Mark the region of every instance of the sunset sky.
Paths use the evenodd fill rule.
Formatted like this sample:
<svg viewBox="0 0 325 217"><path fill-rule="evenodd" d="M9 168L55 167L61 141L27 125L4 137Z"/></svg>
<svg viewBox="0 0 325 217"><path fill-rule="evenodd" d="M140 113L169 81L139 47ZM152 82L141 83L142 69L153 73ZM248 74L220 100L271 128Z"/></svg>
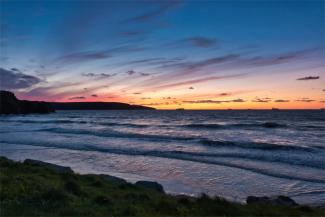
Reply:
<svg viewBox="0 0 325 217"><path fill-rule="evenodd" d="M53 101L111 101L145 105L163 109L185 108L190 109L236 109L257 108L262 109L275 107L280 108L325 108L325 1L84 1L0 1L0 37L0 88L12 91L21 99Z"/></svg>

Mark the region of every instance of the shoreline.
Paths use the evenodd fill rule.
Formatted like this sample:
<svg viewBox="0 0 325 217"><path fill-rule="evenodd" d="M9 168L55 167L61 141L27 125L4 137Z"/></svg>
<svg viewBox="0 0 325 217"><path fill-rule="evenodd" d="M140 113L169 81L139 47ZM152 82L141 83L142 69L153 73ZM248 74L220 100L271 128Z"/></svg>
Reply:
<svg viewBox="0 0 325 217"><path fill-rule="evenodd" d="M44 198L39 198L35 199L33 195L37 189L41 187L29 191L28 189L34 186L47 186L42 190L57 188L62 181L64 188L60 190L60 197L67 197L82 203L91 198L95 197L95 201L89 201L88 208L104 205L108 199L112 205L119 207L127 204L125 201L130 199L125 195L133 194L131 199L137 208L128 214L132 216L138 213L137 209L150 210L154 206L155 208L152 214L155 216L164 215L179 216L184 208L186 216L195 209L199 216L210 215L222 215L227 216L235 214L238 215L244 215L259 216L263 214L278 216L279 213L285 216L291 216L294 212L294 216L320 216L325 213L325 208L304 206L296 203L288 197L280 196L276 198L266 197L250 197L247 200L248 204L243 204L236 202L230 202L223 198L217 197L212 198L204 194L199 197L195 197L186 195L173 195L167 194L159 183L148 181L139 181L134 184L129 183L125 180L118 177L107 175L83 174L85 175L76 174L70 167L66 167L41 161L28 159L23 162L18 162L10 160L4 157L0 157L1 175L1 209L8 213L12 212L12 194L16 194L16 200L20 201L22 197L28 200L32 200L36 203L44 200ZM17 184L14 189L12 188L17 178L22 185L26 185L23 192L19 194L10 192L10 190L17 191ZM149 202L144 203L143 199L152 196L160 202L157 204L152 204L147 207ZM157 211L156 208L162 206L160 199L169 204L163 210ZM220 207L216 210L211 210L207 213L200 209L210 207ZM123 209L115 212L117 216L125 214ZM44 210L38 206L38 213L44 214ZM112 193L116 194L116 198L110 198ZM103 209L101 214L105 213L107 203ZM88 180L92 180L91 186L89 186ZM102 193L109 189L108 193L102 195ZM57 198L50 198L51 203ZM101 195L99 197L97 191L98 189ZM72 204L70 208L77 208ZM172 209L174 213L167 213ZM20 202L18 207L25 202ZM104 184L107 188L101 188ZM11 196L8 203L8 195ZM97 183L93 187L93 182ZM133 195L136 191L138 195ZM50 179L44 179L45 176ZM190 210L190 212L186 214Z"/></svg>
<svg viewBox="0 0 325 217"><path fill-rule="evenodd" d="M206 194L212 197L216 196L221 197L227 200L227 201L244 204L248 196L257 195L255 196L264 197L262 196L274 197L278 195L284 195L289 197L296 201L300 204L313 207L325 207L324 203L316 200L307 202L293 196L285 194L280 191L270 194L266 193L262 194L253 194L255 193L241 195L239 194L234 194L230 196L218 193L217 189L220 190L220 186L216 186L216 191L211 192L204 191L200 188L192 188L189 186L184 186L183 183L167 181L151 177L143 176L143 175L124 172L111 172L107 170L103 170L90 167L85 164L86 167L83 169L73 162L68 163L64 163L60 157L55 155L54 154L48 162L48 158L41 157L37 157L35 154L23 156L19 155L5 154L4 152L6 158L8 158L18 162L22 162L27 159L36 159L40 161L47 162L61 166L61 165L72 168L75 173L81 175L92 175L105 174L123 179L130 183L134 183L138 181L146 180L160 183L166 189L166 193L174 196L183 195L193 197L198 197L202 194ZM61 160L57 160L55 159L61 159Z"/></svg>

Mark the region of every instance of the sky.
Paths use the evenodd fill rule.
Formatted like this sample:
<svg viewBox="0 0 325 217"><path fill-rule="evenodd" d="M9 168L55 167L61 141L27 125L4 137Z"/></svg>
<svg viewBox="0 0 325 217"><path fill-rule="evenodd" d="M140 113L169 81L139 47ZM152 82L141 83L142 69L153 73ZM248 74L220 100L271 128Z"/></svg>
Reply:
<svg viewBox="0 0 325 217"><path fill-rule="evenodd" d="M66 102L92 101L113 102L122 102L149 106L161 109L268 109L272 108L295 109L316 109L325 107L325 1L283 1L277 0L250 1L246 0L226 1L53 1L0 1L0 89L12 91L21 99Z"/></svg>

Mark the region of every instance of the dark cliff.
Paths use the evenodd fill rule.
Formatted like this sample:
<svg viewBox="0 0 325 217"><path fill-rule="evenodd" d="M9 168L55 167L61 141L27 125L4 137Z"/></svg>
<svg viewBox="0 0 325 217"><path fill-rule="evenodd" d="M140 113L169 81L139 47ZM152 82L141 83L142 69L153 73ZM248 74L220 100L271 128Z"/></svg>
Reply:
<svg viewBox="0 0 325 217"><path fill-rule="evenodd" d="M50 113L56 110L154 110L154 108L144 106L136 105L132 105L124 103L112 102L52 102L45 102L33 101L21 100L17 99L13 93L8 91L0 91L0 114L19 114L42 113Z"/></svg>
<svg viewBox="0 0 325 217"><path fill-rule="evenodd" d="M50 103L37 101L31 101L21 100L17 99L13 93L8 91L0 91L0 114L21 114L40 113L42 114L54 112L55 111L51 105Z"/></svg>

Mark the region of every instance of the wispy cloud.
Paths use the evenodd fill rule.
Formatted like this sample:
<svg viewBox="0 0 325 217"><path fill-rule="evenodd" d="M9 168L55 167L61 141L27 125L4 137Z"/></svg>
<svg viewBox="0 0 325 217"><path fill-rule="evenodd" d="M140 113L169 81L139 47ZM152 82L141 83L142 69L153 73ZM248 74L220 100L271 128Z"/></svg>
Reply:
<svg viewBox="0 0 325 217"><path fill-rule="evenodd" d="M136 46L124 45L126 46L120 46L104 50L100 50L82 51L72 53L64 55L55 59L54 63L61 65L68 64L81 63L89 61L92 61L106 59L115 55L125 53L142 51L146 49L145 48Z"/></svg>
<svg viewBox="0 0 325 217"><path fill-rule="evenodd" d="M170 103L168 102L164 102L160 103L145 103L140 105L147 106L157 106L166 105L170 105Z"/></svg>
<svg viewBox="0 0 325 217"><path fill-rule="evenodd" d="M278 55L262 56L257 56L245 55L237 53L232 53L226 54L216 57L195 61L184 61L174 62L166 64L161 64L157 69L162 69L183 70L176 73L179 77L190 72L197 72L201 71L207 67L212 67L216 70L217 69L221 70L230 69L234 70L237 69L246 69L260 67L267 67L280 64L284 64L289 63L293 61L301 61L305 59L309 58L315 53L319 51L318 47L313 49L307 49L277 54Z"/></svg>
<svg viewBox="0 0 325 217"><path fill-rule="evenodd" d="M224 63L231 61L233 61L239 59L240 56L235 54L229 54L224 56L207 59L205 60L192 63L189 63L185 65L186 68L192 70L202 68L207 66L219 64Z"/></svg>
<svg viewBox="0 0 325 217"><path fill-rule="evenodd" d="M75 96L77 97L72 97L68 99L71 100L75 100L82 99L86 99L86 97L82 96Z"/></svg>
<svg viewBox="0 0 325 217"><path fill-rule="evenodd" d="M294 101L301 102L306 102L307 103L316 101L316 100L308 98L300 98L302 99L298 99Z"/></svg>
<svg viewBox="0 0 325 217"><path fill-rule="evenodd" d="M143 32L139 31L135 31L135 30L133 31L123 31L119 33L120 36L127 37L131 37L138 36L143 34Z"/></svg>
<svg viewBox="0 0 325 217"><path fill-rule="evenodd" d="M305 81L308 80L316 80L320 78L319 76L305 76L307 77L298 78L297 80Z"/></svg>
<svg viewBox="0 0 325 217"><path fill-rule="evenodd" d="M142 72L138 73L142 76L150 76L152 74Z"/></svg>
<svg viewBox="0 0 325 217"><path fill-rule="evenodd" d="M253 100L252 101L252 102L263 103L267 103L271 101L271 98L266 97L264 98L260 98L258 97Z"/></svg>
<svg viewBox="0 0 325 217"><path fill-rule="evenodd" d="M155 87L153 88L156 89L160 89L176 87L181 86L195 84L210 81L215 80L219 80L223 79L232 78L242 77L247 74L242 73L240 74L229 75L221 76L212 76L196 79L179 82L163 85Z"/></svg>
<svg viewBox="0 0 325 217"><path fill-rule="evenodd" d="M248 58L243 58L241 62L245 65L258 67L269 66L287 63L294 61L301 60L309 57L316 52L317 52L321 49L318 48L312 48L308 49L304 49L296 51L293 51L275 55L269 56L259 56Z"/></svg>
<svg viewBox="0 0 325 217"><path fill-rule="evenodd" d="M246 102L246 101L240 98L236 99L230 100L188 100L182 101L183 103L198 104L213 104L230 103L241 103Z"/></svg>
<svg viewBox="0 0 325 217"><path fill-rule="evenodd" d="M246 101L240 98L236 99L229 102L241 102L239 103L243 102L247 102Z"/></svg>
<svg viewBox="0 0 325 217"><path fill-rule="evenodd" d="M276 100L274 100L274 102L285 103L286 102L290 102L290 100L278 99Z"/></svg>
<svg viewBox="0 0 325 217"><path fill-rule="evenodd" d="M131 75L135 74L136 72L134 70L130 70L126 72L126 74Z"/></svg>
<svg viewBox="0 0 325 217"><path fill-rule="evenodd" d="M142 72L138 72L134 70L130 70L125 73L129 75L129 76L132 75L149 76L152 74Z"/></svg>
<svg viewBox="0 0 325 217"><path fill-rule="evenodd" d="M157 4L158 6L157 8L153 10L137 16L131 18L125 21L128 22L143 22L150 21L162 15L168 11L169 10L179 5L180 1L179 1L173 0L175 1L164 1L159 4Z"/></svg>
<svg viewBox="0 0 325 217"><path fill-rule="evenodd" d="M144 63L148 63L156 61L164 60L166 58L146 58L148 59L143 59L135 60L127 62L129 64L133 64Z"/></svg>
<svg viewBox="0 0 325 217"><path fill-rule="evenodd" d="M188 42L197 47L206 48L210 48L215 46L216 44L216 39L215 39L199 36L195 37L192 37L187 39Z"/></svg>
<svg viewBox="0 0 325 217"><path fill-rule="evenodd" d="M102 73L85 73L81 75L84 75L82 76L88 77L92 77L100 79L103 78L107 78L112 77L116 75L116 73L112 74Z"/></svg>
<svg viewBox="0 0 325 217"><path fill-rule="evenodd" d="M232 94L230 93L219 93L221 94L217 94L217 96L222 96L220 97L225 96L230 96Z"/></svg>
<svg viewBox="0 0 325 217"><path fill-rule="evenodd" d="M72 53L58 58L54 61L64 64L68 64L81 62L98 60L103 59L110 57L110 55L105 51L86 51L84 52L80 52Z"/></svg>
<svg viewBox="0 0 325 217"><path fill-rule="evenodd" d="M202 36L192 36L194 37L190 37L175 41L167 44L167 46L177 47L180 46L191 46L201 48L211 48L216 47L217 41L216 39Z"/></svg>

